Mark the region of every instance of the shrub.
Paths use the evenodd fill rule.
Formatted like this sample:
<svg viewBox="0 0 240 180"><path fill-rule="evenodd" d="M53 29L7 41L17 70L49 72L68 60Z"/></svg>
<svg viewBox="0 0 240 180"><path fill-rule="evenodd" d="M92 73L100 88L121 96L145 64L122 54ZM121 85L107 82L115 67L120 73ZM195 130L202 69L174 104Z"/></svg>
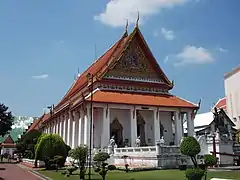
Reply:
<svg viewBox="0 0 240 180"><path fill-rule="evenodd" d="M74 166L69 166L71 167L67 167L66 169L69 175L73 175L71 174L78 169L78 168Z"/></svg>
<svg viewBox="0 0 240 180"><path fill-rule="evenodd" d="M100 175L101 175L103 180L105 180L107 172L110 170L114 170L117 168L113 165L107 165L109 164L105 162L106 160L110 158L109 154L104 152L100 152L96 154L93 159L96 163L97 168L96 169Z"/></svg>
<svg viewBox="0 0 240 180"><path fill-rule="evenodd" d="M88 150L87 146L80 146L76 147L76 148L69 151L69 156L73 158L73 159L78 161L78 165L80 169L80 179L84 179L86 170L85 167L88 151Z"/></svg>
<svg viewBox="0 0 240 180"><path fill-rule="evenodd" d="M199 168L195 168L193 169L187 169L185 173L186 178L189 180L201 180L204 175L205 171Z"/></svg>
<svg viewBox="0 0 240 180"><path fill-rule="evenodd" d="M45 162L46 169L50 168L50 169L52 168L52 164L54 161L54 157L58 155L63 157L67 157L67 149L65 144L63 140L59 135L55 134L48 134L40 137L38 142L35 147L36 147L35 158L35 163L37 160L41 160Z"/></svg>
<svg viewBox="0 0 240 180"><path fill-rule="evenodd" d="M213 166L216 165L217 161L217 158L214 156L209 154L205 154L207 155L204 155L204 162L207 167L209 166Z"/></svg>
<svg viewBox="0 0 240 180"><path fill-rule="evenodd" d="M212 166L216 165L217 161L217 158L214 156L209 154L205 154L207 155L204 155L204 161L206 170L207 168L208 166ZM206 171L205 176L205 180L207 179L207 171Z"/></svg>
<svg viewBox="0 0 240 180"><path fill-rule="evenodd" d="M196 156L201 150L200 146L198 142L194 137L188 136L189 137L185 137L182 142L180 146L180 149L181 153L190 157L196 169L197 166L197 163Z"/></svg>

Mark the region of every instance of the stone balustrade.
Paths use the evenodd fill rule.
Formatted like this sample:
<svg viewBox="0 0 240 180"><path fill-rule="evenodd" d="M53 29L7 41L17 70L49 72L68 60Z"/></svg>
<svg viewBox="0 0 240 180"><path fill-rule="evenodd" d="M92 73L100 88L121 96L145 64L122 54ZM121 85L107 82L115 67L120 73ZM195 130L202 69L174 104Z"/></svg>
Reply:
<svg viewBox="0 0 240 180"><path fill-rule="evenodd" d="M32 167L34 167L35 163L35 161L36 160L32 159L23 158L22 161L23 163L27 164ZM37 163L37 167L44 167L45 165L46 164L42 161L39 161L38 159Z"/></svg>
<svg viewBox="0 0 240 180"><path fill-rule="evenodd" d="M116 148L114 150L114 155L133 155L137 154L143 156L148 156L164 154L171 154L173 155L180 154L180 150L179 146L163 146L157 145L155 146L138 147L134 147Z"/></svg>

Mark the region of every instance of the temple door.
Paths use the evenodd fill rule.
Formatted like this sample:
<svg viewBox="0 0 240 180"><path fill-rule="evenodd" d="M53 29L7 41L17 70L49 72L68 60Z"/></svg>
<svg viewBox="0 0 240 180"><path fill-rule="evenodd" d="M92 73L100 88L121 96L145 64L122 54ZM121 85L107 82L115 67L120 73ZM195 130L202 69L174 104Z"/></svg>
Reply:
<svg viewBox="0 0 240 180"><path fill-rule="evenodd" d="M145 134L145 122L143 118L139 112L137 112L137 136L140 136L141 144L141 145L145 146L146 145Z"/></svg>
<svg viewBox="0 0 240 180"><path fill-rule="evenodd" d="M117 118L115 118L111 124L110 127L110 132L111 136L114 136L115 138L115 142L119 148L120 145L121 146L123 146L123 138L122 134L123 128L121 124L119 122Z"/></svg>

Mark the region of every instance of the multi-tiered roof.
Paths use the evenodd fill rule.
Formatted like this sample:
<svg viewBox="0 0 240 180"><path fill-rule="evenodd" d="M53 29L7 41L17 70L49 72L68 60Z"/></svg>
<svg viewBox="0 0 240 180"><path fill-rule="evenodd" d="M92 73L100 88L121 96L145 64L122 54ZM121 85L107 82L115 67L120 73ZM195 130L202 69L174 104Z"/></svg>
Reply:
<svg viewBox="0 0 240 180"><path fill-rule="evenodd" d="M100 103L109 103L126 104L148 106L189 108L198 109L198 105L192 103L176 96L170 94L169 92L173 87L173 82L171 82L160 67L152 53L137 25L131 34L125 32L121 38L103 55L99 58L85 71L77 78L63 98L54 108L54 115L56 115L63 110L67 108L69 109L73 109L79 106L82 102L90 101L89 92L89 83L92 82L94 89L93 98L93 102ZM87 78L90 74L91 78ZM46 118L39 118L46 120Z"/></svg>

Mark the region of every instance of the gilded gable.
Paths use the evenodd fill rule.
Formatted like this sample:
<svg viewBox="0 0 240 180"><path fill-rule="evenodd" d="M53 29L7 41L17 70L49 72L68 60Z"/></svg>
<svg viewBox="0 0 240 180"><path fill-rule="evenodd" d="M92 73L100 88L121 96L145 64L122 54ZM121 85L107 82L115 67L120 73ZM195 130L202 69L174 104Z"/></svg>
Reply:
<svg viewBox="0 0 240 180"><path fill-rule="evenodd" d="M143 51L139 45L136 38L134 38L131 43L125 51L122 56L116 63L112 68L106 75L105 78L110 78L123 79L128 80L126 79L134 80L149 81L159 82L163 82L159 74L156 73L156 72L151 66Z"/></svg>

